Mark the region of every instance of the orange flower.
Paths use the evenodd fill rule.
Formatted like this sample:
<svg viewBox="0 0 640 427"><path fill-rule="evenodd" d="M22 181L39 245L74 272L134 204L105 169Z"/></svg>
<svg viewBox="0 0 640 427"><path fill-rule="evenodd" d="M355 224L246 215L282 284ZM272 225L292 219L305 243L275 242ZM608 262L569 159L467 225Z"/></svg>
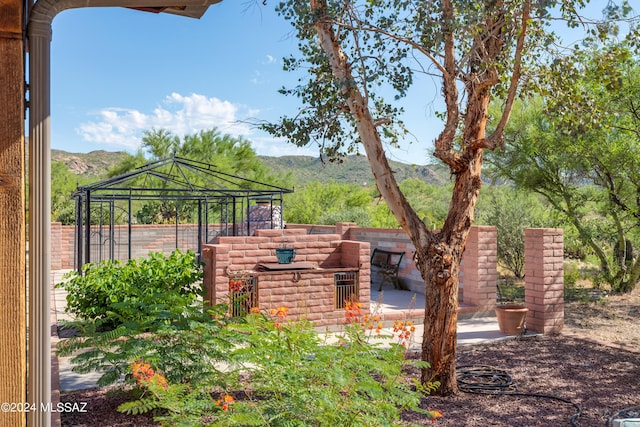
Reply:
<svg viewBox="0 0 640 427"><path fill-rule="evenodd" d="M153 376L148 382L153 383L161 387L166 391L168 386L166 378L162 375L156 373Z"/></svg>
<svg viewBox="0 0 640 427"><path fill-rule="evenodd" d="M361 303L347 300L344 305L345 311L345 317L346 323L360 323L363 315L361 308ZM364 321L365 323L369 321L369 317L370 316L366 315Z"/></svg>
<svg viewBox="0 0 640 427"><path fill-rule="evenodd" d="M132 371L132 375L139 383L142 381L148 381L154 376L154 372L148 363L134 362L131 366Z"/></svg>
<svg viewBox="0 0 640 427"><path fill-rule="evenodd" d="M260 311L259 307L253 307L250 309L250 313L255 314L259 314L260 312Z"/></svg>
<svg viewBox="0 0 640 427"><path fill-rule="evenodd" d="M277 309L276 315L281 319L287 318L286 317L288 313L288 308L283 306Z"/></svg>
<svg viewBox="0 0 640 427"><path fill-rule="evenodd" d="M222 398L223 399L218 399L215 403L216 406L220 406L223 412L224 411L228 411L230 406L235 400L234 400L233 396L225 394Z"/></svg>
<svg viewBox="0 0 640 427"><path fill-rule="evenodd" d="M428 416L433 424L435 422L437 418L439 418L443 417L442 413L441 413L438 411L433 410L429 410L428 415Z"/></svg>

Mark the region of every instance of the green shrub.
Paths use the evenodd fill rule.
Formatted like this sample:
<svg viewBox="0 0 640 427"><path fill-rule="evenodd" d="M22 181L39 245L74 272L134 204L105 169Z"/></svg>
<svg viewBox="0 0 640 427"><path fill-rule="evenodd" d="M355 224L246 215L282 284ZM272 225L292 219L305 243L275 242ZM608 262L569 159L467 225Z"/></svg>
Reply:
<svg viewBox="0 0 640 427"><path fill-rule="evenodd" d="M97 371L103 373L97 385L108 385L123 379L141 388L134 400L119 406L121 411L132 414L154 411L155 419L165 425L198 426L202 425L339 426L404 425L400 414L405 410L420 412L433 419L441 415L437 412L421 409L419 405L423 396L436 388L436 384L423 385L407 378L406 367L422 368L426 362L405 358L405 344L415 330L411 323L396 326L395 336L382 336L382 326L362 315L358 304L349 304L344 315L348 323L344 333L320 336L309 321L288 321L285 306L273 310L268 314L253 312L243 317L229 317L229 306L217 305L206 311L195 303L195 281L201 277L193 255L176 252L169 258L154 253L149 259L125 264L105 263L85 269L85 276L74 275L64 286L71 294L70 303L81 320L71 323L80 330L80 335L59 342L58 355L72 355L73 370L82 373ZM105 331L99 328L106 321L112 322L113 329Z"/></svg>
<svg viewBox="0 0 640 427"><path fill-rule="evenodd" d="M81 275L76 271L70 272L64 277L65 281L56 285L67 290L67 311L74 316L77 321L97 323L110 329L127 322L144 322L168 316L166 310L179 310L193 304L201 293L201 284L202 272L198 264L194 253L177 250L167 257L161 253L150 253L147 259L130 260L124 264L120 261L105 261L99 264L88 264L84 266Z"/></svg>
<svg viewBox="0 0 640 427"><path fill-rule="evenodd" d="M164 317L155 321L133 322L118 325L114 330L100 332L94 323L76 323L80 332L78 336L60 341L57 348L59 356L71 356L73 371L78 373L99 372L101 376L98 381L98 386L106 386L121 380L128 371L132 361L144 359L165 373L167 379L174 383L186 383L191 381L201 384L225 384L228 373L223 374L216 367L215 362L224 360L236 344L232 334L223 334L222 331L228 320L228 306L218 305L205 312L202 307L193 306L185 308L181 312L168 310Z"/></svg>
<svg viewBox="0 0 640 427"><path fill-rule="evenodd" d="M542 226L547 223L545 209L541 203L535 196L510 189L506 188L494 189L489 194L489 199L483 199L483 207L480 211L478 223L495 226L497 230L497 253L500 263L513 273L515 277L520 279L524 277L524 228Z"/></svg>
<svg viewBox="0 0 640 427"><path fill-rule="evenodd" d="M436 385L426 386L407 380L405 368L409 365L423 366L424 362L405 359L405 348L390 336L384 337L358 322L347 325L345 333L320 337L309 321L286 321L286 308L282 307L269 314L251 313L240 323L230 323L220 334L239 338L236 348L228 354L226 371L242 373L234 377L235 383L218 384L204 383L195 378L187 384L177 384L165 380L162 370L144 360L135 361L131 367L132 375L147 392L141 399L121 405L119 409L127 413L139 413L155 409L164 410L156 419L166 425L198 426L202 425L221 426L241 425L248 426L392 426L405 424L401 419L402 410L412 410L420 412L430 419L440 416L438 412L419 409L420 400Z"/></svg>

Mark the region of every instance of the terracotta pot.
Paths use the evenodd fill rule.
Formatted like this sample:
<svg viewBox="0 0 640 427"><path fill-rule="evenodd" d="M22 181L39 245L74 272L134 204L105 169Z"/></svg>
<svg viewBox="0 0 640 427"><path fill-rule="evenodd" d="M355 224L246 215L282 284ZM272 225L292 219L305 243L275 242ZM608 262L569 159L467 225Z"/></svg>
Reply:
<svg viewBox="0 0 640 427"><path fill-rule="evenodd" d="M495 310L500 331L508 335L517 335L522 333L524 329L528 309L521 305L498 305Z"/></svg>

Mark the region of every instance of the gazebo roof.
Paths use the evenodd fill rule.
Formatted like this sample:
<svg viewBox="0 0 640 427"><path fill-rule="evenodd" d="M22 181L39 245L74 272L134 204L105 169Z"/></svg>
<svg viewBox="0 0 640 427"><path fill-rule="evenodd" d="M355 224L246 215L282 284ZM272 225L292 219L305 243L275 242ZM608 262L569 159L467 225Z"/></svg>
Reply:
<svg viewBox="0 0 640 427"><path fill-rule="evenodd" d="M81 197L90 194L91 199L117 199L121 198L142 199L158 198L195 199L204 199L237 197L258 198L268 200L273 196L294 192L292 190L230 174L218 170L214 165L175 156L150 162L127 173L90 184L78 187L74 196Z"/></svg>

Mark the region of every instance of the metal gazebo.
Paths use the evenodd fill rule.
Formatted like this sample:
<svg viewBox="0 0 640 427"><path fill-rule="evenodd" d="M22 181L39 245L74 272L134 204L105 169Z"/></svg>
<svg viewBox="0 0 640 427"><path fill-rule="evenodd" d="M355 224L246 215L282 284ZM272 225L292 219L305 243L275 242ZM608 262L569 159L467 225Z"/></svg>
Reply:
<svg viewBox="0 0 640 427"><path fill-rule="evenodd" d="M84 264L109 259L132 259L132 230L136 223L162 223L175 225L175 247L184 246L186 240L189 249L201 255L202 244L210 242L218 235L251 235L256 228L283 228L282 212L283 196L291 190L222 172L212 165L175 156L170 158L154 161L122 175L79 187L73 195L76 201L76 230L75 235L76 269L80 270Z"/></svg>

